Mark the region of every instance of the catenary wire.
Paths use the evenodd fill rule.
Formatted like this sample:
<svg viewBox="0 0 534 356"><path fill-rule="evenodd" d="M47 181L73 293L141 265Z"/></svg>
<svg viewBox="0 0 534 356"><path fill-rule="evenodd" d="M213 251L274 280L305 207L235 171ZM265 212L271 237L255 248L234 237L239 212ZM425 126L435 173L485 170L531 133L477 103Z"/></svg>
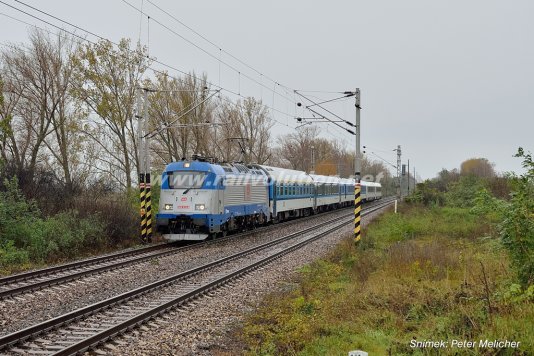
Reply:
<svg viewBox="0 0 534 356"><path fill-rule="evenodd" d="M224 61L219 58L215 55L193 42L152 16L137 7L126 0L120 0L129 6L133 9L144 15L149 17L152 21L158 24L170 32L183 40L217 61L236 72L240 78L242 76L253 82L260 86L270 90L267 86L257 80L246 74L241 72L239 69ZM292 102L291 98L276 92L277 95L291 102ZM21 3L23 3L19 0L14 0ZM278 81L273 83L275 83L279 85Z"/></svg>
<svg viewBox="0 0 534 356"><path fill-rule="evenodd" d="M98 44L97 43L68 30L62 28L52 23L18 8L4 2L0 0L0 3L47 24L61 31L69 34L79 39L84 42L88 42L94 45ZM78 29L102 40L107 41L118 47L118 44L106 38L56 17L43 12L37 9L36 10ZM201 78L170 65L154 58L148 58L153 62L161 65L168 69L172 70L195 79L201 80ZM242 94L218 85L208 81L206 83L223 91L241 98L247 98L243 95ZM267 108L272 111L289 117L293 117L293 115L265 104L262 104ZM30 24L22 20L4 14L12 19L30 26L52 33L53 32L33 24ZM179 79L170 75L166 72L148 66L149 69L156 73L169 76L174 78ZM284 126L289 127L294 129L294 127L284 124L273 118L278 123ZM127 49L130 53L135 53L135 51ZM81 41L76 43L82 43Z"/></svg>

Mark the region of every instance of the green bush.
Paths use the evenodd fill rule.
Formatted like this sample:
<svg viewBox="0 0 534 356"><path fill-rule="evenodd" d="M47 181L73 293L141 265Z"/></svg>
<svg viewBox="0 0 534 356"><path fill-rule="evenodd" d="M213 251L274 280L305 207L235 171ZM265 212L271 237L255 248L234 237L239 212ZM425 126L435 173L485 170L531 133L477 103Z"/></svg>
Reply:
<svg viewBox="0 0 534 356"><path fill-rule="evenodd" d="M0 247L0 270L6 267L14 265L23 265L29 263L29 255L28 251L25 251L14 246L14 241L4 241Z"/></svg>
<svg viewBox="0 0 534 356"><path fill-rule="evenodd" d="M435 183L431 181L427 181L422 183L417 184L416 191L404 200L408 203L419 203L423 204L427 206L443 206L445 202L445 196L443 192L434 187Z"/></svg>
<svg viewBox="0 0 534 356"><path fill-rule="evenodd" d="M17 180L13 179L3 183L7 190L0 193L0 270L6 271L12 268L18 269L22 265L29 263L38 263L53 262L75 257L88 251L103 245L105 225L97 214L83 217L75 210L63 212L50 217L43 217L34 201L27 201L19 190Z"/></svg>
<svg viewBox="0 0 534 356"><path fill-rule="evenodd" d="M109 246L122 246L130 244L138 239L140 219L139 218L139 192L131 191L126 194L121 194L113 192L103 192L95 191L91 194L87 193L81 195L75 199L74 204L75 208L80 214L82 218L91 218L98 217L104 226L105 243Z"/></svg>
<svg viewBox="0 0 534 356"><path fill-rule="evenodd" d="M90 249L99 245L103 240L104 225L95 217L91 217L80 219L77 211L68 211L56 215L45 220L39 220L30 226L31 230L28 235L28 244L26 247L34 261L42 262L60 260L68 258L72 258Z"/></svg>
<svg viewBox="0 0 534 356"><path fill-rule="evenodd" d="M462 176L458 182L454 182L448 185L448 190L445 195L446 204L450 206L461 207L473 207L475 204L475 199L477 198L478 192L485 188L484 181L480 178L473 175L467 176Z"/></svg>
<svg viewBox="0 0 534 356"><path fill-rule="evenodd" d="M516 157L520 157L524 159L523 166L527 169L527 173L518 177L512 176L513 187L512 197L509 205L504 212L503 220L500 226L500 233L503 244L507 248L513 264L517 272L519 280L524 287L534 284L534 163L531 154L526 154L520 148Z"/></svg>

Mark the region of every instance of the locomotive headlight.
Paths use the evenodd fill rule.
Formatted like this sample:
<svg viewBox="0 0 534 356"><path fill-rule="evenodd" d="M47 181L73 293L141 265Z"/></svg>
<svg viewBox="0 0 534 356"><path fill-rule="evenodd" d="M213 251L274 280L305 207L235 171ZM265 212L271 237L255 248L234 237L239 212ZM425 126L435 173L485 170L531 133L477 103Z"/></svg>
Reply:
<svg viewBox="0 0 534 356"><path fill-rule="evenodd" d="M173 208L173 204L165 204L164 206L164 210L172 210Z"/></svg>
<svg viewBox="0 0 534 356"><path fill-rule="evenodd" d="M205 210L205 204L195 204L195 210L199 210L201 211Z"/></svg>

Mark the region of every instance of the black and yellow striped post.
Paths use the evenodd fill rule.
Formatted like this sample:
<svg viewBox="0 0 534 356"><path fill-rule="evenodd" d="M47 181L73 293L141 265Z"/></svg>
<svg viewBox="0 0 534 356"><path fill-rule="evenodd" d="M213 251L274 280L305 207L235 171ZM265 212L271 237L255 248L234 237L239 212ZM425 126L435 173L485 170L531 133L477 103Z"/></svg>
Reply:
<svg viewBox="0 0 534 356"><path fill-rule="evenodd" d="M151 243L152 239L152 224L151 201L151 182L150 173L146 173L146 177L145 175L146 180L145 187L146 195L145 199L146 211L146 241Z"/></svg>
<svg viewBox="0 0 534 356"><path fill-rule="evenodd" d="M145 194L145 175L144 173L140 173L139 177L140 195L140 204L141 226L141 241L144 243L148 242L147 241L146 236L147 232L147 228L146 224L147 222L146 218L145 199L146 199Z"/></svg>
<svg viewBox="0 0 534 356"><path fill-rule="evenodd" d="M361 239L361 225L360 227L361 219L361 195L360 197L361 188L360 183L356 183L355 186L355 207L354 214L355 212L354 229L354 237L355 243L359 243Z"/></svg>

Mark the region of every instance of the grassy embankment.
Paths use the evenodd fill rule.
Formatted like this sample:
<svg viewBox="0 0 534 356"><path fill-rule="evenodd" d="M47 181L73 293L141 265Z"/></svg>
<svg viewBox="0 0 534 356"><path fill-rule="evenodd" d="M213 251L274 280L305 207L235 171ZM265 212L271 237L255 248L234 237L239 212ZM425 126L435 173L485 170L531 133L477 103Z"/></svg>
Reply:
<svg viewBox="0 0 534 356"><path fill-rule="evenodd" d="M139 199L136 192L87 192L73 198L69 209L50 215L45 214L37 201L27 199L19 188L17 179L3 182L7 190L0 192L0 276L41 267L114 251L121 248L134 246L140 243L139 236ZM160 190L155 186L153 203L155 216Z"/></svg>
<svg viewBox="0 0 534 356"><path fill-rule="evenodd" d="M504 339L522 342L518 354L534 349L534 291L521 292L521 287L514 283L514 274L509 264L507 255L495 233L494 223L471 213L469 209L444 207L403 206L400 214L386 213L365 229L363 244L356 249L349 237L326 259L311 264L301 269L297 287L290 293L270 296L258 311L246 320L242 335L252 354L346 355L349 350L365 350L371 355L423 354L422 350L410 348L410 340L415 337L419 340L454 340ZM466 349L449 349L440 351L446 354L513 354L512 350Z"/></svg>

